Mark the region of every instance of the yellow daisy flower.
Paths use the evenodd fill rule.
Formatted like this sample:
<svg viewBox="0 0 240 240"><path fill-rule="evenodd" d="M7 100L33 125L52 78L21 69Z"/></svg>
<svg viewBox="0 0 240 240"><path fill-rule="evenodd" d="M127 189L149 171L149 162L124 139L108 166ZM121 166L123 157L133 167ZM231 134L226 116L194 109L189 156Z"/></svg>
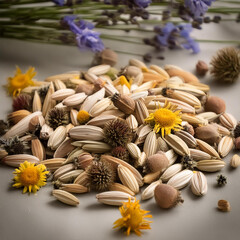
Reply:
<svg viewBox="0 0 240 240"><path fill-rule="evenodd" d="M41 164L40 164L36 166L32 163L25 161L25 162L20 164L20 165L21 166L12 173L17 175L14 178L15 184L14 182L13 187L19 188L24 186L23 193L26 193L27 191L35 193L38 190L43 186L46 185L46 176L49 172L50 171L46 171L46 169L45 165Z"/></svg>
<svg viewBox="0 0 240 240"><path fill-rule="evenodd" d="M34 81L33 83L32 79L36 74L35 69L32 67L30 67L26 73L22 73L21 69L17 66L16 68L16 72L14 77L9 77L8 80L7 89L9 94L15 96L20 94L21 90L29 86L33 86L34 85Z"/></svg>
<svg viewBox="0 0 240 240"><path fill-rule="evenodd" d="M131 201L130 197L128 202L123 202L123 204L119 209L120 212L122 216L122 218L120 218L114 222L114 228L125 228L127 236L129 235L131 231L134 231L139 237L141 234L141 229L151 229L149 223L153 222L151 221L146 220L143 218L152 218L152 215L144 215L150 211L146 211L140 208L139 199L137 202L135 197L135 202L131 202Z"/></svg>
<svg viewBox="0 0 240 240"><path fill-rule="evenodd" d="M176 110L177 106L166 102L164 106L161 109L161 107L153 113L150 114L148 118L145 119L145 122L149 123L150 125L154 126L154 130L157 134L160 130L161 132L162 137L171 133L171 130L178 131L183 128L182 127L181 125L182 121L180 114L181 110Z"/></svg>

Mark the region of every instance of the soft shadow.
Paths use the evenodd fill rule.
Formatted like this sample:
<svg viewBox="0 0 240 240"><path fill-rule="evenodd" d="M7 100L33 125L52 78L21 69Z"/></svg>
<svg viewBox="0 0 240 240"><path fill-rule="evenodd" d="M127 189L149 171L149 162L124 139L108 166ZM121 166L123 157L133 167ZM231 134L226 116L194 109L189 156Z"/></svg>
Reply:
<svg viewBox="0 0 240 240"><path fill-rule="evenodd" d="M47 204L51 206L52 207L56 207L54 208L61 209L66 208L67 209L76 207L79 205L73 206L71 206L61 202L57 200L52 200L47 203Z"/></svg>
<svg viewBox="0 0 240 240"><path fill-rule="evenodd" d="M197 201L201 200L204 196L197 196L194 194L193 193L190 187L189 187L186 192L186 193L192 200Z"/></svg>
<svg viewBox="0 0 240 240"><path fill-rule="evenodd" d="M118 209L118 206L113 206L100 203L97 202L95 203L90 204L85 207L87 210L93 210L91 211L99 210L108 209L112 209L117 207Z"/></svg>

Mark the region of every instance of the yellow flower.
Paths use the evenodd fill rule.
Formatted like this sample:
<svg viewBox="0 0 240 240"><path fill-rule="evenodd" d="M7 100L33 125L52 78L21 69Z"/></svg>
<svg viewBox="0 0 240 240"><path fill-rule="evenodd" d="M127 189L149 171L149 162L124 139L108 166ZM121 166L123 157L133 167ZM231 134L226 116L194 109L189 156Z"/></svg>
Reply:
<svg viewBox="0 0 240 240"><path fill-rule="evenodd" d="M46 170L46 169L45 165L41 164L40 164L36 166L32 163L26 161L23 163L21 163L19 169L15 169L15 172L12 173L17 175L14 178L15 184L14 182L13 187L20 188L20 187L24 187L23 192L24 193L28 192L27 191L35 193L41 187L45 185L46 185L46 174L50 173Z"/></svg>
<svg viewBox="0 0 240 240"><path fill-rule="evenodd" d="M119 209L120 212L122 216L122 218L120 218L114 222L114 228L125 228L127 236L129 235L131 231L134 231L139 237L141 234L140 230L143 229L151 229L149 223L153 222L151 221L146 220L143 218L152 218L152 215L144 215L149 212L144 210L140 208L139 199L137 202L135 197L135 202L131 202L131 201L130 197L128 202L123 202L123 204Z"/></svg>
<svg viewBox="0 0 240 240"><path fill-rule="evenodd" d="M128 81L124 75L121 75L119 79L120 83L122 86L125 85L129 88L127 89L130 89L131 85Z"/></svg>
<svg viewBox="0 0 240 240"><path fill-rule="evenodd" d="M148 118L145 119L146 122L154 126L154 130L157 134L160 130L161 132L162 137L171 133L171 130L178 131L183 127L181 125L182 121L180 115L181 110L178 110L176 111L177 106L175 105L170 105L172 104L166 102L163 108L160 107L160 108L153 113L150 114Z"/></svg>
<svg viewBox="0 0 240 240"><path fill-rule="evenodd" d="M77 115L77 119L80 124L84 124L84 123L88 122L88 121L90 118L90 116L88 112L84 110L80 110Z"/></svg>
<svg viewBox="0 0 240 240"><path fill-rule="evenodd" d="M20 68L17 65L16 70L16 72L14 77L9 77L8 80L7 89L9 94L15 96L20 94L21 90L31 85L32 86L34 85L34 81L33 83L32 79L36 74L35 69L32 67L30 67L26 73L22 73Z"/></svg>

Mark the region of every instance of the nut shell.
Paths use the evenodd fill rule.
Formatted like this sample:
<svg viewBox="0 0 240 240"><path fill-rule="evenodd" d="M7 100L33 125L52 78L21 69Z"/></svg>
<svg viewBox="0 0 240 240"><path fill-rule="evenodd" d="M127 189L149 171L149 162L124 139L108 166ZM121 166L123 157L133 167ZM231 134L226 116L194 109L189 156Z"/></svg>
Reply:
<svg viewBox="0 0 240 240"><path fill-rule="evenodd" d="M205 106L205 111L208 112L208 111L210 112L214 112L218 114L225 112L226 108L225 101L220 98L216 96L209 96L206 101Z"/></svg>

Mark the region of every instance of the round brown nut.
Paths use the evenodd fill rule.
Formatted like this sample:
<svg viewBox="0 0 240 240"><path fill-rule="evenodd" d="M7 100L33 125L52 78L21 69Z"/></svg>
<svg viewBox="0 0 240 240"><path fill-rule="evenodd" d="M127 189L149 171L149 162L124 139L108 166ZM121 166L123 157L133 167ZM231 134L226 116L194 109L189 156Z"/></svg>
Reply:
<svg viewBox="0 0 240 240"><path fill-rule="evenodd" d="M205 106L205 111L208 112L208 111L210 112L214 112L218 114L225 112L226 108L225 101L220 98L216 96L209 96L206 101Z"/></svg>

